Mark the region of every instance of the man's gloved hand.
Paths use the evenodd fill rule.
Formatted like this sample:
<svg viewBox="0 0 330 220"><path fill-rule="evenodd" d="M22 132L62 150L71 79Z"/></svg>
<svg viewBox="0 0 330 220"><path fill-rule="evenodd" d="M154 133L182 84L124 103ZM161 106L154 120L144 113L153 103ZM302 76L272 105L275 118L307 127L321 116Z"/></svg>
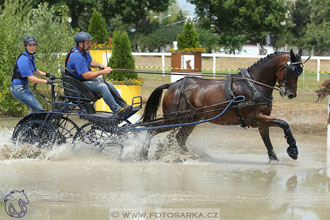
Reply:
<svg viewBox="0 0 330 220"><path fill-rule="evenodd" d="M46 77L47 77L51 80L55 80L55 76L50 73L46 73Z"/></svg>
<svg viewBox="0 0 330 220"><path fill-rule="evenodd" d="M53 80L49 79L46 81L48 82L46 83L51 85L55 83Z"/></svg>

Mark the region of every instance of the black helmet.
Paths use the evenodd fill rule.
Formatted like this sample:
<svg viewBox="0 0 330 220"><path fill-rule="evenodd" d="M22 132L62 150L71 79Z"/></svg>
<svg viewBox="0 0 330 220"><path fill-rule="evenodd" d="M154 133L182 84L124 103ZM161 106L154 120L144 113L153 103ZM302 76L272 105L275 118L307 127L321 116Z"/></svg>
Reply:
<svg viewBox="0 0 330 220"><path fill-rule="evenodd" d="M80 42L84 42L86 40L93 40L93 38L89 33L85 32L80 32L76 34L74 38L76 44L78 44Z"/></svg>
<svg viewBox="0 0 330 220"><path fill-rule="evenodd" d="M24 45L34 44L38 44L38 43L37 39L33 36L31 35L27 35L29 36L24 37L24 40L23 38Z"/></svg>

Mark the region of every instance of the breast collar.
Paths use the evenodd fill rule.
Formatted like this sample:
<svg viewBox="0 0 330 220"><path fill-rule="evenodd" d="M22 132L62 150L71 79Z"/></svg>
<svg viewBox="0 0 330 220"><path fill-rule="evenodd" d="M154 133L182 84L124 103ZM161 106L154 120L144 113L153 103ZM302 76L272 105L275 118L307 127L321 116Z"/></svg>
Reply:
<svg viewBox="0 0 330 220"><path fill-rule="evenodd" d="M252 93L253 95L252 99L242 102L237 105L239 107L251 106L260 105L272 105L273 99L273 97L271 96L266 95L261 92L253 81L248 80L244 80L244 81L247 85L249 89ZM233 91L232 90L232 74L228 74L226 79L225 82L225 93L226 97L228 100L232 100L235 96ZM240 71L242 78L251 79L251 77L246 68L241 68Z"/></svg>

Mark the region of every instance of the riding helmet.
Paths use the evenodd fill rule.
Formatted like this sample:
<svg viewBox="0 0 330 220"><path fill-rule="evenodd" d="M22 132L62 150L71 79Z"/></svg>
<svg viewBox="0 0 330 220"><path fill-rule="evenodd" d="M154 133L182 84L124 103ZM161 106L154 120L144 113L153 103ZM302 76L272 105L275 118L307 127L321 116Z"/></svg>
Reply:
<svg viewBox="0 0 330 220"><path fill-rule="evenodd" d="M93 40L93 38L89 33L85 32L80 32L76 34L74 38L76 44L80 43L78 42L83 42L87 40Z"/></svg>
<svg viewBox="0 0 330 220"><path fill-rule="evenodd" d="M24 45L34 44L38 44L38 40L33 36L31 35L29 35L25 37L24 36L23 43L24 41Z"/></svg>

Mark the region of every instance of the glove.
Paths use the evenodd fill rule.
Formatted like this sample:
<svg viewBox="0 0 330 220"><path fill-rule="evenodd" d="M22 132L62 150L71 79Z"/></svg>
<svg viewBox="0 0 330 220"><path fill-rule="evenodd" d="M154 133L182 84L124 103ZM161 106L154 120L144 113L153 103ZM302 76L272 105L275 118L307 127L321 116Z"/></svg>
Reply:
<svg viewBox="0 0 330 220"><path fill-rule="evenodd" d="M50 84L51 85L55 83L53 80L49 79L48 81L47 79L47 84Z"/></svg>
<svg viewBox="0 0 330 220"><path fill-rule="evenodd" d="M46 77L47 77L51 80L55 80L55 76L50 73L46 73Z"/></svg>

